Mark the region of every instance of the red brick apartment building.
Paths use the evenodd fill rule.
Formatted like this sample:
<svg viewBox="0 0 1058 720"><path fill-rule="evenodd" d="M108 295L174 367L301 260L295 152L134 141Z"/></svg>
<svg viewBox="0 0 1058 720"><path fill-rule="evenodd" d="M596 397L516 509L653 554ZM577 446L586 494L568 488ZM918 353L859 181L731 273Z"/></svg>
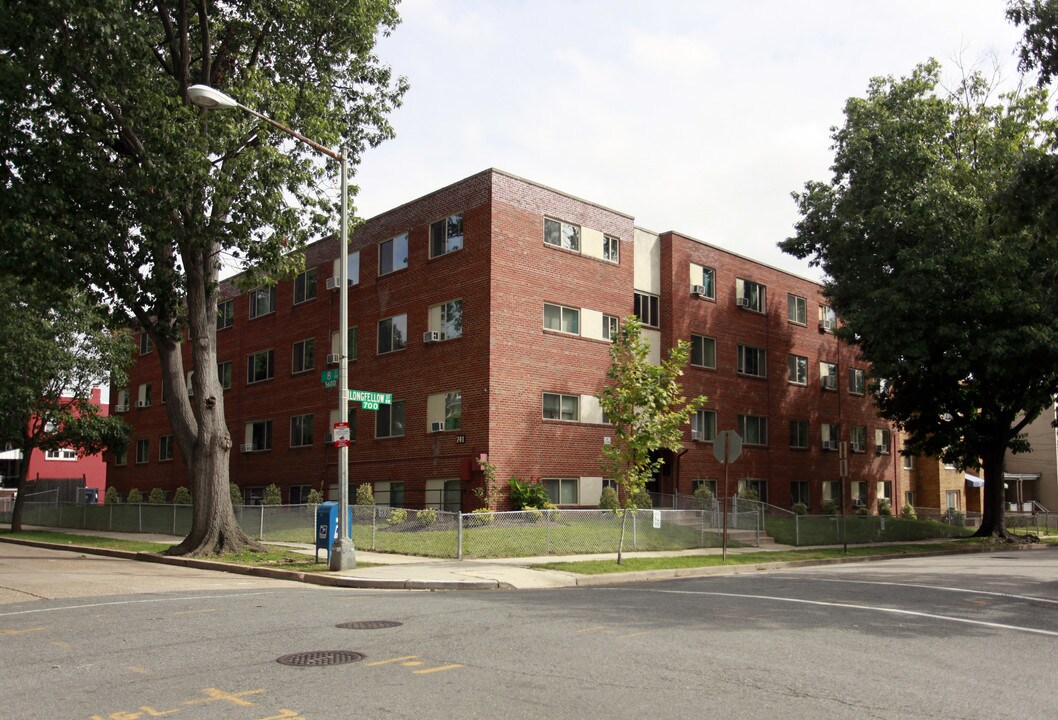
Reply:
<svg viewBox="0 0 1058 720"><path fill-rule="evenodd" d="M731 467L732 488L750 486L771 504L787 507L800 499L816 510L827 499L840 499L838 441L849 442L850 506L876 507L878 497L900 498L907 482L889 427L877 417L853 350L838 343L817 284L674 232L656 234L635 226L633 217L491 168L373 218L358 227L350 241L350 388L392 394L393 404L370 412L351 402L350 483L371 483L379 503L470 510L479 504L472 491L483 482L476 460L484 455L494 465L504 508L507 478L542 479L559 505L596 507L601 489L600 450L610 434L595 396L604 385L610 336L621 319L637 313L658 357L679 338L693 342L692 365L684 376L686 395L706 394L710 402L686 430L683 453L669 454L652 491L690 494L698 483L720 484L724 469L713 457L711 439L719 429L738 429L745 439L744 453ZM338 245L333 237L307 247L305 272L294 279L243 294L227 285L218 318L218 360L233 443L231 477L251 503L274 481L288 502L297 503L314 487L336 496L337 453L328 439L338 413L336 391L321 384L321 372L336 367ZM134 428L128 456L110 457L109 480L123 496L132 488L173 490L187 484L186 471L169 434L158 358L144 338L127 389L116 392L118 406Z"/></svg>

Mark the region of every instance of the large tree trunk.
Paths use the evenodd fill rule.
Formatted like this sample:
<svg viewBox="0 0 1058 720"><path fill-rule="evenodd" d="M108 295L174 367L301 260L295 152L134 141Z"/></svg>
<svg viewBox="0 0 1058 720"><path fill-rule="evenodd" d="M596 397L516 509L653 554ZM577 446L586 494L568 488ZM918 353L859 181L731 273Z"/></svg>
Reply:
<svg viewBox="0 0 1058 720"><path fill-rule="evenodd" d="M1004 476L1006 445L999 447L989 448L982 457L984 482L983 493L983 509L981 525L974 537L988 537L1009 542L1017 539L1008 533L1005 524L1005 497Z"/></svg>
<svg viewBox="0 0 1058 720"><path fill-rule="evenodd" d="M234 553L248 549L264 552L265 547L242 530L234 514L229 489L229 456L232 444L225 417L223 391L217 373L216 343L217 288L214 256L211 252L185 263L188 276L187 300L189 333L195 372L192 380L194 408L188 395L179 343L164 343L159 349L166 380L172 390L167 408L176 443L187 463L192 493L192 528L183 541L166 552L171 555L205 556Z"/></svg>
<svg viewBox="0 0 1058 720"><path fill-rule="evenodd" d="M32 446L23 433L23 439L21 451L22 455L16 487L16 495L12 515L10 528L12 532L20 532L22 529L22 521L25 498L25 491L27 483L29 467L29 458L32 451Z"/></svg>

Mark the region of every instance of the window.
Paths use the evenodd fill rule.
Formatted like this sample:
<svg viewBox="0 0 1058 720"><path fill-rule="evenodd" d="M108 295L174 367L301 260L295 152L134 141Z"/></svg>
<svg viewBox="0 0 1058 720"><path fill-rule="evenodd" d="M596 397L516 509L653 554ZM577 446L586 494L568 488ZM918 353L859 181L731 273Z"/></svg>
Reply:
<svg viewBox="0 0 1058 720"><path fill-rule="evenodd" d="M217 318L216 327L218 330L230 327L234 324L234 300L230 299L217 304Z"/></svg>
<svg viewBox="0 0 1058 720"><path fill-rule="evenodd" d="M140 407L149 407L152 403L152 390L151 383L144 383L139 385L138 390L138 400L137 405Z"/></svg>
<svg viewBox="0 0 1058 720"><path fill-rule="evenodd" d="M700 283L703 289L702 296L711 299L715 299L715 270L712 268L702 268Z"/></svg>
<svg viewBox="0 0 1058 720"><path fill-rule="evenodd" d="M737 372L741 374L762 377L766 377L766 350L742 345L738 345L737 368Z"/></svg>
<svg viewBox="0 0 1058 720"><path fill-rule="evenodd" d="M264 488L259 486L257 487L250 487L244 488L244 504L250 506L258 506L263 504Z"/></svg>
<svg viewBox="0 0 1058 720"><path fill-rule="evenodd" d="M738 481L738 494L743 497L751 497L755 495L757 500L763 503L767 503L768 498L767 487L767 481L759 479L742 479Z"/></svg>
<svg viewBox="0 0 1058 720"><path fill-rule="evenodd" d="M303 372L314 368L314 338L310 338L293 344L292 361L292 373L298 373Z"/></svg>
<svg viewBox="0 0 1058 720"><path fill-rule="evenodd" d="M222 389L230 389L232 385L232 361L225 361L217 364L217 369L218 379Z"/></svg>
<svg viewBox="0 0 1058 720"><path fill-rule="evenodd" d="M347 254L346 259L347 286L353 286L359 284L360 256L360 251L355 251ZM332 268L332 277L326 286L330 290L335 290L339 289L339 282L341 270L339 258L334 258Z"/></svg>
<svg viewBox="0 0 1058 720"><path fill-rule="evenodd" d="M904 496L904 504L914 507L914 493L911 491L905 491Z"/></svg>
<svg viewBox="0 0 1058 720"><path fill-rule="evenodd" d="M159 461L171 461L173 458L173 435L164 435L159 437Z"/></svg>
<svg viewBox="0 0 1058 720"><path fill-rule="evenodd" d="M252 384L273 378L274 372L274 349L262 351L248 355L247 366L247 384Z"/></svg>
<svg viewBox="0 0 1058 720"><path fill-rule="evenodd" d="M819 325L820 329L832 333L836 326L836 315L833 309L828 306L821 305L819 309Z"/></svg>
<svg viewBox="0 0 1058 720"><path fill-rule="evenodd" d="M310 485L294 485L289 488L289 501L291 505L308 504L308 496L314 488Z"/></svg>
<svg viewBox="0 0 1058 720"><path fill-rule="evenodd" d="M892 489L893 483L890 481L878 481L876 487L876 493L879 500L885 500L891 504L892 500Z"/></svg>
<svg viewBox="0 0 1058 720"><path fill-rule="evenodd" d="M764 286L752 281L736 278L736 298L738 306L746 308L753 311L761 313L765 312L766 306L766 289Z"/></svg>
<svg viewBox="0 0 1058 720"><path fill-rule="evenodd" d="M70 448L60 448L58 449L46 451L45 456L46 460L77 461L77 450Z"/></svg>
<svg viewBox="0 0 1058 720"><path fill-rule="evenodd" d="M659 300L658 296L652 295L646 293L634 292L634 313L642 325L646 327L660 328L659 305Z"/></svg>
<svg viewBox="0 0 1058 720"><path fill-rule="evenodd" d="M824 502L829 501L833 502L839 509L843 503L842 494L842 483L838 481L824 481L822 484L822 499Z"/></svg>
<svg viewBox="0 0 1058 720"><path fill-rule="evenodd" d="M153 344L147 332L141 332L139 340L139 355L146 355L152 352Z"/></svg>
<svg viewBox="0 0 1058 720"><path fill-rule="evenodd" d="M313 426L314 414L292 416L290 427L290 447L298 447L313 445Z"/></svg>
<svg viewBox="0 0 1058 720"><path fill-rule="evenodd" d="M128 452L126 448L120 452L114 452L114 464L117 466L126 466L127 464Z"/></svg>
<svg viewBox="0 0 1058 720"><path fill-rule="evenodd" d="M573 334L579 334L579 319L580 313L579 309L556 305L554 304L544 303L544 329L553 330Z"/></svg>
<svg viewBox="0 0 1058 720"><path fill-rule="evenodd" d="M913 470L914 464L914 457L909 455L902 455L902 468L907 471Z"/></svg>
<svg viewBox="0 0 1058 720"><path fill-rule="evenodd" d="M840 437L840 427L838 424L826 423L822 423L821 428L821 433L822 449L834 451L838 450L838 445Z"/></svg>
<svg viewBox="0 0 1058 720"><path fill-rule="evenodd" d="M431 432L437 432L445 430L459 430L462 426L462 406L461 391L456 390L448 392L429 395L427 399L427 430Z"/></svg>
<svg viewBox="0 0 1058 720"><path fill-rule="evenodd" d="M390 482L388 483L380 483L376 491L376 495L378 504L396 508L403 507L405 503L404 482Z"/></svg>
<svg viewBox="0 0 1058 720"><path fill-rule="evenodd" d="M566 395L544 392L543 397L543 419L574 421L579 421L579 396L573 395Z"/></svg>
<svg viewBox="0 0 1058 720"><path fill-rule="evenodd" d="M788 294L788 321L794 323L803 325L807 325L807 302L806 298L798 296L792 294Z"/></svg>
<svg viewBox="0 0 1058 720"><path fill-rule="evenodd" d="M826 390L837 390L838 372L838 368L836 364L825 362L820 362L820 386Z"/></svg>
<svg viewBox="0 0 1058 720"><path fill-rule="evenodd" d="M160 402L165 405L168 401L169 391L169 384L163 379L161 382L161 397Z"/></svg>
<svg viewBox="0 0 1058 720"><path fill-rule="evenodd" d="M767 445L767 429L768 421L767 417L762 416L744 415L738 415L738 432L742 437L745 444L752 445Z"/></svg>
<svg viewBox="0 0 1058 720"><path fill-rule="evenodd" d="M316 297L317 291L317 268L310 268L296 276L294 283L294 293L293 304L299 304Z"/></svg>
<svg viewBox="0 0 1058 720"><path fill-rule="evenodd" d="M867 481L850 481L850 496L851 502L854 507L866 506L868 501L867 494Z"/></svg>
<svg viewBox="0 0 1058 720"><path fill-rule="evenodd" d="M402 314L378 321L378 338L377 353L381 354L406 348L407 332L407 314Z"/></svg>
<svg viewBox="0 0 1058 720"><path fill-rule="evenodd" d="M791 481L790 486L791 506L798 503L802 503L807 506L810 504L809 481Z"/></svg>
<svg viewBox="0 0 1058 720"><path fill-rule="evenodd" d="M691 334L691 353L690 362L692 366L711 368L716 369L716 341L714 338Z"/></svg>
<svg viewBox="0 0 1058 720"><path fill-rule="evenodd" d="M691 425L691 439L694 440L710 442L716 439L716 411L699 410L690 417Z"/></svg>
<svg viewBox="0 0 1058 720"><path fill-rule="evenodd" d="M136 445L136 464L142 464L147 463L149 459L149 439L138 439Z"/></svg>
<svg viewBox="0 0 1058 720"><path fill-rule="evenodd" d="M862 453L866 451L867 447L867 438L866 427L852 427L850 430L850 444L852 452Z"/></svg>
<svg viewBox="0 0 1058 720"><path fill-rule="evenodd" d="M875 436L876 452L880 454L890 454L890 430L879 428L875 430Z"/></svg>
<svg viewBox="0 0 1058 720"><path fill-rule="evenodd" d="M245 444L250 446L249 450L255 452L269 450L272 448L272 420L265 420L247 423L245 436L246 442Z"/></svg>
<svg viewBox="0 0 1058 720"><path fill-rule="evenodd" d="M850 368L848 372L849 378L849 393L863 395L864 394L865 382L863 369Z"/></svg>
<svg viewBox="0 0 1058 720"><path fill-rule="evenodd" d="M394 401L391 405L381 404L376 412L376 438L403 437L405 433L404 427L405 423L405 401Z"/></svg>
<svg viewBox="0 0 1058 720"><path fill-rule="evenodd" d="M429 330L440 332L441 338L446 340L461 337L463 321L462 299L457 299L429 307Z"/></svg>
<svg viewBox="0 0 1058 720"><path fill-rule="evenodd" d="M464 239L463 232L463 214L460 213L443 218L431 224L430 229L430 258L437 257L462 248Z"/></svg>
<svg viewBox="0 0 1058 720"><path fill-rule="evenodd" d="M604 235L603 240L603 259L615 263L619 263L619 239L615 237Z"/></svg>
<svg viewBox="0 0 1058 720"><path fill-rule="evenodd" d="M551 503L557 505L576 505L579 501L579 478L544 478L543 483Z"/></svg>
<svg viewBox="0 0 1058 720"><path fill-rule="evenodd" d="M575 225L548 218L544 219L544 239L545 243L558 247L578 252L580 251L580 227Z"/></svg>
<svg viewBox="0 0 1058 720"><path fill-rule="evenodd" d="M602 335L604 339L612 341L616 340L619 330L619 321L618 317L604 314L603 319Z"/></svg>
<svg viewBox="0 0 1058 720"><path fill-rule="evenodd" d="M249 317L252 319L275 312L275 286L266 288L260 288L253 290L249 293Z"/></svg>
<svg viewBox="0 0 1058 720"><path fill-rule="evenodd" d="M379 247L379 276L398 270L408 267L408 234L404 233L381 243Z"/></svg>
<svg viewBox="0 0 1058 720"><path fill-rule="evenodd" d="M792 355L788 355L788 377L790 384L807 385L807 367L808 361L807 357Z"/></svg>
<svg viewBox="0 0 1058 720"><path fill-rule="evenodd" d="M358 326L349 326L347 336L347 359L350 361L356 360L358 356ZM332 354L339 355L339 332L333 332L331 336L331 344Z"/></svg>
<svg viewBox="0 0 1058 720"><path fill-rule="evenodd" d="M702 486L707 487L713 498L717 497L718 480L714 479L692 479L692 489L695 490Z"/></svg>
<svg viewBox="0 0 1058 720"><path fill-rule="evenodd" d="M789 443L791 448L808 448L808 421L804 420L791 420L789 424Z"/></svg>

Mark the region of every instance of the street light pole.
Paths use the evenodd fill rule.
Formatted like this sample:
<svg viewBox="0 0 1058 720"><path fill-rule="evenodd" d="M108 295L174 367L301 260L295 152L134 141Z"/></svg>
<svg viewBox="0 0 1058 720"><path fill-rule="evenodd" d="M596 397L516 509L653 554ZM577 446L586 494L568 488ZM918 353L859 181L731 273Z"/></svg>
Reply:
<svg viewBox="0 0 1058 720"><path fill-rule="evenodd" d="M248 113L309 146L318 152L338 162L340 166L341 188L340 206L339 337L339 410L340 422L347 422L348 418L348 180L348 156L344 145L337 153L265 115L242 104L222 92L205 85L193 85L188 88L188 96L193 104L206 109L239 109ZM349 495L348 458L348 445L339 448L338 464L339 512L337 524L338 540L331 553L329 566L332 571L356 568L355 552L348 520Z"/></svg>

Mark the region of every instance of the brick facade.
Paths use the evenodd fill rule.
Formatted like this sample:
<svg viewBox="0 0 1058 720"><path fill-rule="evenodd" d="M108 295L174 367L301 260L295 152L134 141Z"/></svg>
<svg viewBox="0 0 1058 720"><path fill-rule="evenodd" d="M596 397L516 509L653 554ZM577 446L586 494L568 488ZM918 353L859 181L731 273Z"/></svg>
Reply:
<svg viewBox="0 0 1058 720"><path fill-rule="evenodd" d="M350 388L390 393L406 407L403 436L376 439L376 412L357 409L349 473L352 486L371 482L383 501L403 483L403 505L475 508L478 503L472 492L482 478L475 459L485 455L494 466L501 491L510 477L564 479L567 505L595 506L602 481L599 449L609 433L591 399L604 385L609 345L600 326L607 316L623 318L633 313L637 230L630 216L495 170L487 170L363 222L350 239L350 251L359 253L359 279L349 290L350 326L357 329L358 353L350 365ZM823 481L838 481L838 452L821 448L820 423L837 423L844 441L853 425L867 428L867 448L849 455L849 479L866 482L865 503L875 507L878 482L889 482L895 504L905 489L893 432L887 454L875 452L874 431L889 428L877 417L869 398L849 391L848 368L857 367L854 352L818 328L819 285L676 233L659 235L660 263L649 271L660 279L660 344L663 349L693 333L716 338L716 368L691 367L684 376L686 395L706 394L720 430L733 428L743 413L768 417L768 445L749 447L731 468L732 483L747 478L765 481L769 503L790 506L790 481L807 481L812 508L821 504ZM320 381L338 324L337 292L325 288L334 273L338 242L331 237L306 248L306 268L316 268L315 297L295 305L292 279L277 284L274 312L250 320L250 296L225 287L235 306L233 326L218 331L218 361L232 361L232 385L223 398L233 440L231 479L247 490L276 482L285 500L297 501L306 486L333 493L337 477L337 451L325 440L337 405L336 390L324 388ZM170 493L188 482L181 458L159 461L158 438L169 433L161 392L157 352L139 356L130 378L128 419L134 430L127 463L120 465L110 458L109 480L121 493L160 487ZM690 493L696 480L724 477L708 442L692 441L688 428L684 455L670 460L653 490ZM462 336L425 343L433 306L461 300ZM463 248L430 258L430 223L462 214ZM441 393L461 393L461 428L435 431L426 412ZM379 244L407 232L407 267L379 276ZM406 347L378 353L379 320L406 315ZM766 313L736 306L735 278L748 279L767 287ZM735 371L739 343L767 351L766 378L750 377ZM715 300L690 295L689 263L716 269ZM246 423L272 420L272 449L243 453ZM545 243L545 219L578 229L581 244L575 251ZM274 348L274 375L268 380L247 384L249 354ZM577 420L543 418L545 392L580 404ZM291 417L312 414L312 444L291 448ZM311 337L316 345L311 369L293 373L293 345ZM808 357L807 385L787 382L787 355ZM807 299L807 323L787 321L787 292ZM807 448L791 449L788 443L789 420L808 421ZM575 318L576 327L545 328L545 303ZM819 361L836 363L839 381L834 391L819 387ZM136 407L138 387L152 382L153 400L149 407ZM138 440L150 441L146 462L135 462Z"/></svg>

